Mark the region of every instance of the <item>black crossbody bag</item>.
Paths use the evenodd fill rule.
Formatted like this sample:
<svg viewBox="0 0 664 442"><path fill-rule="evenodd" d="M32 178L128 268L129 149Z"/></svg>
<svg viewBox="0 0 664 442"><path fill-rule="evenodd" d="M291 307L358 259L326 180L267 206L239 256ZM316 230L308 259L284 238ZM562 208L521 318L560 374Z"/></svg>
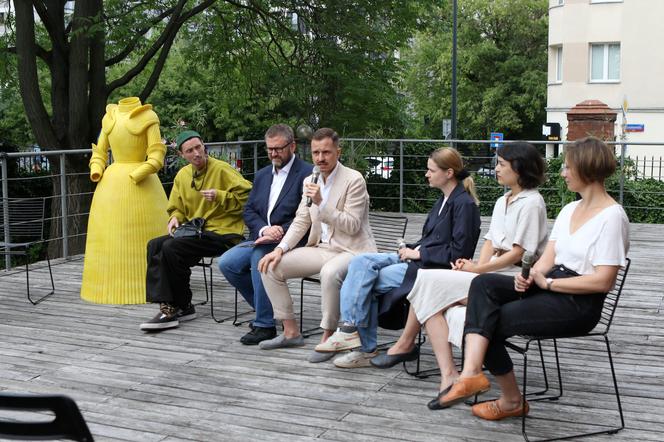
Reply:
<svg viewBox="0 0 664 442"><path fill-rule="evenodd" d="M198 217L200 218L195 218L180 225L173 233L173 237L177 238L196 237L201 238L205 225L206 219Z"/></svg>

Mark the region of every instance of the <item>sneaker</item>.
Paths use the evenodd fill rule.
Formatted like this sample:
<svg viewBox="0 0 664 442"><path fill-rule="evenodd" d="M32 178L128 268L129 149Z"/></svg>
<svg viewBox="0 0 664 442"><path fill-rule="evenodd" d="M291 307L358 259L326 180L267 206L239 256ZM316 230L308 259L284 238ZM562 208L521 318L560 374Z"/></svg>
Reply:
<svg viewBox="0 0 664 442"><path fill-rule="evenodd" d="M140 330L163 330L178 327L179 325L179 321L177 315L179 309L176 307L166 303L160 303L160 312L150 320L140 324Z"/></svg>
<svg viewBox="0 0 664 442"><path fill-rule="evenodd" d="M361 342L359 334L357 331L350 333L343 332L338 329L324 342L319 344L315 347L315 351L322 352L337 352L361 347Z"/></svg>
<svg viewBox="0 0 664 442"><path fill-rule="evenodd" d="M196 318L196 313L194 305L190 303L185 309L178 308L176 314L176 318L180 321L187 321L192 320Z"/></svg>
<svg viewBox="0 0 664 442"><path fill-rule="evenodd" d="M267 328L255 326L252 330L243 336L240 340L241 343L245 345L258 345L260 342L271 339L276 337L276 327L267 327Z"/></svg>
<svg viewBox="0 0 664 442"><path fill-rule="evenodd" d="M370 361L373 357L377 356L377 351L365 353L360 351L353 351L334 360L333 363L336 367L343 368L356 368L369 367L371 366Z"/></svg>

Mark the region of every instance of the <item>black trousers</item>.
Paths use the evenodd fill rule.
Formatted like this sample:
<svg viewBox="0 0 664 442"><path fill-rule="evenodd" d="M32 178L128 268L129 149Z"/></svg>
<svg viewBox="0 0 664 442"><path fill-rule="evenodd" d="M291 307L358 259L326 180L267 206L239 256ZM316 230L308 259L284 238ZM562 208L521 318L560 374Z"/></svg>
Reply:
<svg viewBox="0 0 664 442"><path fill-rule="evenodd" d="M201 237L174 238L169 235L161 236L148 241L147 248L146 294L148 302L168 303L181 308L188 306L192 298L192 293L189 285L192 267L204 257L217 257L244 239L241 235L233 234L220 235L213 232L204 231Z"/></svg>
<svg viewBox="0 0 664 442"><path fill-rule="evenodd" d="M560 336L585 333L593 329L600 318L605 294L569 295L544 290L534 285L525 293L514 290L514 280L512 276L488 273L480 275L473 280L470 286L464 334L477 333L490 340L484 362L485 367L494 375L505 375L513 369L513 363L503 342L511 336L522 335ZM549 273L549 276L555 279L557 275Z"/></svg>

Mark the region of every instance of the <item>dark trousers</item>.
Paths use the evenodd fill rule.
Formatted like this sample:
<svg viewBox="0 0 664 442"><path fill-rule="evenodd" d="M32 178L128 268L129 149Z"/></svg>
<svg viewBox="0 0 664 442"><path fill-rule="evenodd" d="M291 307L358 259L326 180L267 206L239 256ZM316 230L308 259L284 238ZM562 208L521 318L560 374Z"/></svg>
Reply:
<svg viewBox="0 0 664 442"><path fill-rule="evenodd" d="M470 333L479 334L490 340L484 362L485 367L494 375L503 375L508 373L514 368L504 343L507 338L518 335L560 336L585 333L591 330L599 321L605 294L571 295L552 292L541 289L534 285L525 293L515 291L513 276L487 273L479 275L472 281L469 291L464 335Z"/></svg>
<svg viewBox="0 0 664 442"><path fill-rule="evenodd" d="M148 241L147 248L146 294L148 302L168 303L184 309L192 300L192 293L189 285L192 267L199 262L202 257L217 257L243 239L240 235L234 234L219 235L213 232L204 231L201 237L174 238L169 235L161 236Z"/></svg>

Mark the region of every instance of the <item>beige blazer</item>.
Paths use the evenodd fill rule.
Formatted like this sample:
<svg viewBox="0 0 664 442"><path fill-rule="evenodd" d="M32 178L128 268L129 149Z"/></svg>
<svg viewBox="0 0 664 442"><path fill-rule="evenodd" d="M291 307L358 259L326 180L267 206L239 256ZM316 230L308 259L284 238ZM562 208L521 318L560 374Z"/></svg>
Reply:
<svg viewBox="0 0 664 442"><path fill-rule="evenodd" d="M321 222L329 225L330 247L333 250L349 252L355 254L377 251L369 224L368 216L369 210L369 198L364 177L358 172L344 166L339 162L337 166L337 172L325 206L321 210L316 204L306 207L306 197L303 195L294 219L282 241L288 245L289 250L295 247L310 228L310 231L306 246L315 246L320 243L321 233ZM311 176L305 178L304 183L311 182Z"/></svg>

